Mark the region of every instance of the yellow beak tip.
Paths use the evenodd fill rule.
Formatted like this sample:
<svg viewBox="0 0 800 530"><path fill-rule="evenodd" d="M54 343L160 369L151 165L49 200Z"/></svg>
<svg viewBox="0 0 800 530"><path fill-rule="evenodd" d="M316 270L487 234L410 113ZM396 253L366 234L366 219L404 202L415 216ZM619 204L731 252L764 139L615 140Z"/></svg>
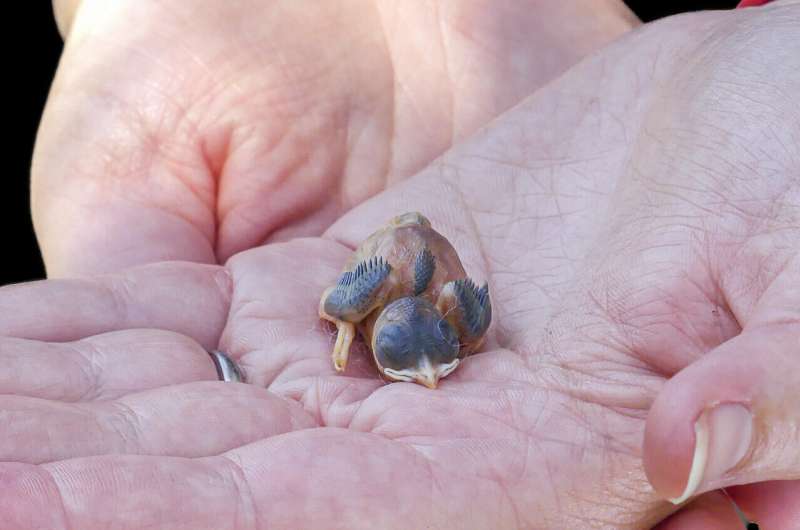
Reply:
<svg viewBox="0 0 800 530"><path fill-rule="evenodd" d="M436 389L438 385L438 380L428 379L423 379L419 381L422 385L430 389Z"/></svg>

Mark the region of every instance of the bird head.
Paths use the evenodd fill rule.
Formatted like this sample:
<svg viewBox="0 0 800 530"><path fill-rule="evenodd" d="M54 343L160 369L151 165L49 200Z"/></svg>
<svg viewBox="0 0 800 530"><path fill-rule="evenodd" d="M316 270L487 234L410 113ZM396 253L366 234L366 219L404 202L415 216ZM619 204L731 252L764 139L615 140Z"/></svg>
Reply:
<svg viewBox="0 0 800 530"><path fill-rule="evenodd" d="M433 304L420 297L404 297L394 301L385 307L376 322L373 330L372 347L380 371L389 379L396 381L416 382L430 388L436 388L439 380L453 371L459 364L459 339L454 329L443 317Z"/></svg>

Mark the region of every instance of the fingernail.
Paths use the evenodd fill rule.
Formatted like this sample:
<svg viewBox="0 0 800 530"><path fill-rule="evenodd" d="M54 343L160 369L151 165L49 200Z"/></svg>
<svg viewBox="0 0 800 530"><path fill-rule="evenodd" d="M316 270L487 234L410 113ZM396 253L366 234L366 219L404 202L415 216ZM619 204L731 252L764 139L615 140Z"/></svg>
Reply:
<svg viewBox="0 0 800 530"><path fill-rule="evenodd" d="M681 496L669 500L674 504L681 504L696 493L704 485L721 478L744 458L751 444L753 425L752 415L747 408L739 404L721 404L710 410L704 411L695 424L695 448L691 468L685 490Z"/></svg>

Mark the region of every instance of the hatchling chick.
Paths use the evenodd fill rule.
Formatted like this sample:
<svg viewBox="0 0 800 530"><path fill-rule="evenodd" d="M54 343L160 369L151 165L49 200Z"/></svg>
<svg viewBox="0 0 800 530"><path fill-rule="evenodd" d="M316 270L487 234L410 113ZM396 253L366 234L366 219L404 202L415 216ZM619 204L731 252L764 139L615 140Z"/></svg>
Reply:
<svg viewBox="0 0 800 530"><path fill-rule="evenodd" d="M351 345L358 331L370 347L379 372L386 380L414 382L435 389L438 382L456 369L462 359L480 348L491 321L492 310L487 284L479 287L468 277L455 250L448 240L433 229L429 220L419 213L411 212L396 217L366 239L353 254L336 284L325 290L319 304L319 317L334 323L338 330L332 357L335 369L340 372L345 370Z"/></svg>

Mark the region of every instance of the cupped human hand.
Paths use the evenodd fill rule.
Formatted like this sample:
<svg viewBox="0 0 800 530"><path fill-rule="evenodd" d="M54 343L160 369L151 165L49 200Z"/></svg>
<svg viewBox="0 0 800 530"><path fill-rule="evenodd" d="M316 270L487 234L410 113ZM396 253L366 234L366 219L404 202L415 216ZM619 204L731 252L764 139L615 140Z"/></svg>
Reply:
<svg viewBox="0 0 800 530"><path fill-rule="evenodd" d="M575 2L506 0L491 2L476 0L425 3L376 0L310 2L282 1L105 2L100 0L55 0L54 7L67 42L39 130L32 170L34 223L49 277L115 271L129 266L168 259L220 264L234 253L265 242L320 234L345 211L393 183L421 170L428 162L585 56L639 23L620 0L582 0Z"/></svg>
<svg viewBox="0 0 800 530"><path fill-rule="evenodd" d="M42 374L27 372L31 384L14 383L6 414L15 429L0 469L4 492L0 509L16 527L136 528L144 526L207 528L647 528L678 509L665 499L682 496L694 455L694 426L702 411L723 401L740 403L756 418L745 454L732 471L700 482L695 494L741 483L778 497L797 484L765 481L798 479L793 428L800 413L788 397L797 384L798 292L798 121L789 94L798 92L797 57L787 43L797 42L798 2L783 2L755 14L719 13L681 17L647 27L578 66L415 177L371 199L342 218L322 236L272 244L237 254L223 267L185 263L154 264L99 279L61 280L8 288L2 294L3 333L25 348L50 348L50 358L72 357L92 390L76 396L70 385L53 376L32 395L25 393ZM469 358L434 391L409 383L380 384L363 351L354 353L346 375L335 374L330 359L332 333L315 317L319 293L334 280L350 249L394 213L420 209L455 244L471 276L489 281L495 312L486 350ZM200 345L224 349L243 366L251 385L216 383ZM56 420L70 414L85 423L62 439ZM120 368L156 367L157 374L131 376L120 390ZM146 341L162 340L170 356L162 366ZM774 527L792 528L791 512Z"/></svg>

